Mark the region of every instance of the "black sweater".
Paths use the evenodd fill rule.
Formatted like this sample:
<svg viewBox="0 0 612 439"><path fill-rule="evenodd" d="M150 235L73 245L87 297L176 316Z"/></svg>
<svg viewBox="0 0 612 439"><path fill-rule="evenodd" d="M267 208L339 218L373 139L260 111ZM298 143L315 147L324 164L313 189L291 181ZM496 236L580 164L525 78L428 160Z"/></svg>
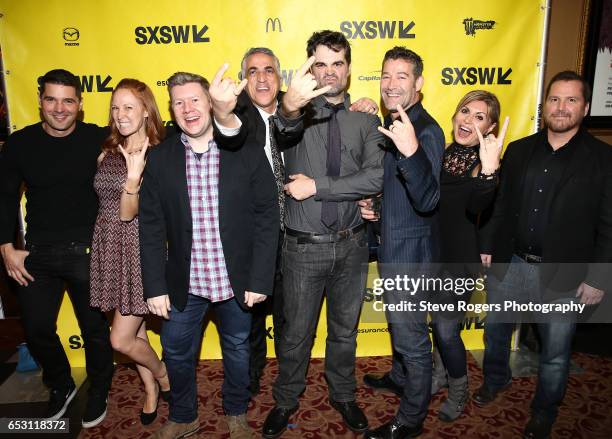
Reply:
<svg viewBox="0 0 612 439"><path fill-rule="evenodd" d="M476 274L480 265L480 255L477 234L478 215L492 203L495 193L497 179L483 179L471 176L472 171L480 162L478 158L478 147L466 147L453 143L445 151L443 168L441 174L441 192L439 206L441 229L441 255L447 271L459 276ZM453 173L449 172L446 165L455 158L463 155L463 168Z"/></svg>
<svg viewBox="0 0 612 439"><path fill-rule="evenodd" d="M101 144L107 133L107 129L77 121L76 129L67 137L54 137L47 134L39 123L25 127L9 136L0 154L0 244L13 242L18 212L20 185L25 182L27 203L26 207L27 241L37 243L53 243L90 242L97 213L98 203L96 194L93 187L93 179L96 172L96 160L101 151Z"/></svg>

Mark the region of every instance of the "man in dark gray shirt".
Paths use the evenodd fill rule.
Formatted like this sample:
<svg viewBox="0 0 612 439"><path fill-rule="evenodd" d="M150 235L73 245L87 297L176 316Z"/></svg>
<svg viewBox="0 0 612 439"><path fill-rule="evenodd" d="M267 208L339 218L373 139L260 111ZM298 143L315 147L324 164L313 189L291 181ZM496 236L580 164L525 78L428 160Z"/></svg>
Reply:
<svg viewBox="0 0 612 439"><path fill-rule="evenodd" d="M305 388L305 380L323 292L327 292L327 316L326 373L331 404L342 416L348 427L359 433L367 428L368 422L355 401L356 383L354 373L357 327L367 272L368 251L364 225L355 201L382 190L383 135L378 131L379 119L371 114L349 112L350 101L346 90L350 69L350 45L340 32L322 31L313 34L307 44L307 53L311 58L296 73L283 100L277 120L278 135L285 145L293 139L293 146L284 150L285 170L289 182L284 186L288 197L286 204L285 239L283 248L284 308L285 325L277 354L279 365L279 374L273 390L276 405L267 418L263 428L264 438L275 438L281 435L291 414L297 409L299 396Z"/></svg>

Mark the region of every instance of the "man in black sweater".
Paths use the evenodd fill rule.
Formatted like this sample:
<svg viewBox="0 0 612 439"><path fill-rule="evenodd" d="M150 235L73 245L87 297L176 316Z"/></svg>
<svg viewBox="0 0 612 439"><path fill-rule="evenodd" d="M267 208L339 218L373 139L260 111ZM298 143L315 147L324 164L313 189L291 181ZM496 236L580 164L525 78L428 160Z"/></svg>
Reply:
<svg viewBox="0 0 612 439"><path fill-rule="evenodd" d="M43 121L23 128L10 136L0 154L0 249L8 275L19 284L17 294L27 343L32 354L43 370L43 381L50 389L50 397L46 417L52 421L61 417L77 392L68 360L56 331L56 320L66 284L81 329L85 347L87 372L91 383L88 401L82 422L84 428L92 427L102 422L106 414L106 402L113 372L113 361L107 322L103 313L89 306L89 252L98 205L93 185L97 159L106 131L96 125L82 123L76 119L82 109L81 90L78 78L67 70L51 70L39 79L39 103ZM26 214L27 231L25 250L16 249L13 244L16 230L21 186L25 182L27 203Z"/></svg>

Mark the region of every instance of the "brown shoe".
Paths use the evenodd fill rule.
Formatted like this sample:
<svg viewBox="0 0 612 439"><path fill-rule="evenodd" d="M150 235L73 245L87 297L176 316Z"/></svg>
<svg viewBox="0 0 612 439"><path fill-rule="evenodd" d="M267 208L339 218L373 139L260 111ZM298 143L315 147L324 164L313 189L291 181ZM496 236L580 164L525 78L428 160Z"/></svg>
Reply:
<svg viewBox="0 0 612 439"><path fill-rule="evenodd" d="M196 433L200 427L199 420L197 419L190 423L178 423L168 420L150 439L179 439L186 438Z"/></svg>
<svg viewBox="0 0 612 439"><path fill-rule="evenodd" d="M225 416L225 419L228 425L231 439L252 439L252 430L248 424L246 418L246 414L235 416Z"/></svg>

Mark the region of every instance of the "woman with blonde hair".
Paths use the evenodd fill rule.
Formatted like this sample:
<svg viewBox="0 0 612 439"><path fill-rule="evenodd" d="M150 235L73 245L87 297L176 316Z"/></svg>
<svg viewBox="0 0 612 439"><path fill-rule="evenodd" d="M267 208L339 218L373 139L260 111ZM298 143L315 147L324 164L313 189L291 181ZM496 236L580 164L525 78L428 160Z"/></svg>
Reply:
<svg viewBox="0 0 612 439"><path fill-rule="evenodd" d="M139 190L148 145L157 145L164 139L165 130L153 94L147 85L135 79L122 79L112 93L109 119L110 133L102 146L102 152L98 159L98 170L93 183L100 202L93 238L91 261L91 306L107 311L115 310L111 333L111 343L114 349L127 356L134 361L145 388L145 403L140 415L142 425L150 424L156 418L159 395L167 401L170 395L168 377L165 365L158 357L148 341L144 317L149 312L143 296L139 249L138 226L138 212Z"/></svg>
<svg viewBox="0 0 612 439"><path fill-rule="evenodd" d="M500 113L500 105L496 95L484 90L474 90L469 92L459 101L452 119L454 141L445 149L440 180L440 199L439 203L441 255L442 267L441 276L444 280L453 279L455 287L453 291L437 291L433 299L440 303L454 304L454 311L431 314L434 346L434 368L432 380L432 395L443 387L449 387L448 396L439 411L439 419L450 423L461 415L468 398L468 388L465 346L460 336L462 322L465 313L458 310L458 301L469 303L472 290L459 286L468 279L477 280L481 268L477 234L479 216L493 201L495 195L500 158L509 118L505 120L497 138L494 133L498 125Z"/></svg>

